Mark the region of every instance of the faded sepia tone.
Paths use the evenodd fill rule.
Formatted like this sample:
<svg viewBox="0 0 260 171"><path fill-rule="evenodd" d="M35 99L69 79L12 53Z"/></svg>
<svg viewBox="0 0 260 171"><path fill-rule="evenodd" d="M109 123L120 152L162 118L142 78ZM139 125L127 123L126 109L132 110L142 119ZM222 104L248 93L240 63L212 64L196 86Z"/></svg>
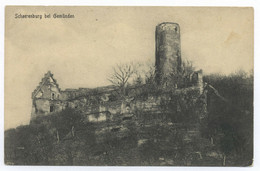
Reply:
<svg viewBox="0 0 260 171"><path fill-rule="evenodd" d="M217 109L228 106L226 111L237 112L244 116L252 116L251 93L240 108L236 107L242 104L236 103L239 96L230 99L229 95L221 94L233 85L242 82L249 91L253 87L243 80L251 82L253 67L253 8L245 8L143 7L6 7L5 26L5 130L23 125L39 123L33 120L40 115L44 116L50 113L56 113L73 109L70 113L80 112L86 115L83 125L87 123L104 121L119 122L115 117L122 117L122 123L133 117L138 119L132 125L136 125L134 131L129 127L130 133L138 134L136 142L139 146L133 149L138 151L132 152L136 158L129 163L121 162L109 162L104 159L105 165L228 165L250 165L252 161L251 154L251 136L242 142L248 146L250 152L246 159L234 158L238 153L242 153L244 149L235 143L233 152L225 149L229 147L221 139L222 133L215 134L205 131L208 125L222 117L212 119L210 114L223 112ZM169 159L163 155L151 161L138 162L147 151L140 152L143 144L149 144L149 138L139 137L139 118L147 111L156 113L157 120L155 125L164 127L167 119L166 130L173 128L177 134L181 132L183 142L192 142L192 155L179 149L185 149L182 143L170 147L165 146L170 152L172 147L179 152L174 153L175 159ZM64 160L54 155L52 162L47 159L36 164L51 165L97 165L90 156L87 163L79 159L79 154L70 154L74 147L70 146L68 161L60 162ZM70 145L79 141L74 140L75 134L84 134L73 125L68 134L63 136L57 129L49 130L57 139L54 143L60 148L64 142L72 137L73 141ZM198 118L192 119L198 123L188 124L189 116L185 126L186 119L180 115L185 113L194 112ZM206 152L196 151L198 143L206 146L212 151ZM15 18L18 14L27 15L42 15L42 18ZM224 85L218 83L218 77L213 74L221 75L228 83ZM97 129L95 133L97 145L107 140L100 138ZM54 18L54 14L66 14L74 17L66 18ZM138 73L133 63L138 64L146 78L141 78L142 73ZM116 127L113 122L111 130L125 129L125 125ZM172 116L167 118L167 114L172 114L173 110L181 116ZM184 123L185 128L174 128L176 124ZM98 109L93 104L99 94ZM100 160L105 155L109 155L106 151L98 156ZM138 99L145 93L149 94L146 99ZM154 92L143 92L146 89L153 89L156 84ZM156 75L147 79L148 72ZM215 157L214 161L209 161L207 157ZM108 103L112 96L117 100ZM166 138L166 144L171 142L171 138ZM250 123L248 131L252 133ZM160 142L160 137L153 142ZM20 145L18 150L25 150ZM174 94L169 97L168 91ZM19 161L23 164L34 164ZM155 69L151 73L149 67ZM178 157L179 153L186 155ZM50 18L43 17L50 14ZM127 83L128 79L134 82ZM241 92L238 88L234 90ZM136 74L136 78L131 77Z"/></svg>
<svg viewBox="0 0 260 171"><path fill-rule="evenodd" d="M112 65L119 62L132 61L154 61L154 57L155 41L154 36L155 30L154 26L161 22L168 21L174 21L181 25L182 47L183 57L193 61L195 66L204 70L204 72L210 72L230 73L242 68L249 72L253 67L253 8L192 8L148 7L51 7L6 7L5 43L5 128L9 128L28 123L30 118L31 106L31 93L37 85L43 74L50 70L54 72L57 80L62 88L94 87L105 85L109 83L106 78L106 74ZM75 15L75 19L14 19L15 13L41 14L46 13L70 13Z"/></svg>

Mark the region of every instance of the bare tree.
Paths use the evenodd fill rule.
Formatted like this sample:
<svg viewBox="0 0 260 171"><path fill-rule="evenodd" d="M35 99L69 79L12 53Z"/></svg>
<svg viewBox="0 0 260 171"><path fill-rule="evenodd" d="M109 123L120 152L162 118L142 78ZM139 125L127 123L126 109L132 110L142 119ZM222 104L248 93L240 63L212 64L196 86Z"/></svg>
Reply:
<svg viewBox="0 0 260 171"><path fill-rule="evenodd" d="M126 94L125 89L130 78L135 74L136 70L136 66L132 63L128 64L118 64L114 67L113 68L113 72L111 76L108 79L112 84L119 87L121 91L122 95L124 95Z"/></svg>

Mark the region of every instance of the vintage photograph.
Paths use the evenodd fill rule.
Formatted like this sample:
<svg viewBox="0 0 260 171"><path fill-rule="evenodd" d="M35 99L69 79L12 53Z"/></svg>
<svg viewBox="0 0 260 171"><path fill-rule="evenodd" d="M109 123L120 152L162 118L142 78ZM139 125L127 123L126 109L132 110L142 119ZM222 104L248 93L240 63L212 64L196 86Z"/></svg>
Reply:
<svg viewBox="0 0 260 171"><path fill-rule="evenodd" d="M4 125L4 160L6 165L94 166L253 166L253 123L254 41L254 10L250 7L118 7L64 6L6 6L5 11L5 46Z"/></svg>

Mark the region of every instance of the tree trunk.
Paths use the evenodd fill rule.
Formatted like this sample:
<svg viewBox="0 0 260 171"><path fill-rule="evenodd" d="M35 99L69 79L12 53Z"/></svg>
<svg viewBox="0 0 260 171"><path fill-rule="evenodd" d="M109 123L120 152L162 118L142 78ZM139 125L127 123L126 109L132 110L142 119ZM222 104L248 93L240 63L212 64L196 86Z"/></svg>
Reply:
<svg viewBox="0 0 260 171"><path fill-rule="evenodd" d="M74 126L72 126L71 131L73 138L74 136Z"/></svg>
<svg viewBox="0 0 260 171"><path fill-rule="evenodd" d="M59 143L59 139L60 141L58 130L57 131L57 136L56 134L57 139L57 143Z"/></svg>

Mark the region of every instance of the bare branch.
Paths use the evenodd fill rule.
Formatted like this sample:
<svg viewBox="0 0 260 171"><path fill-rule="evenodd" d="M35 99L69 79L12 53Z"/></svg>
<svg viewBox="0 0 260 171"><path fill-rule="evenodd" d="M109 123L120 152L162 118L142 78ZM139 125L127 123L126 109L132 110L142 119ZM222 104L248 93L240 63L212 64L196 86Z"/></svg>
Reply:
<svg viewBox="0 0 260 171"><path fill-rule="evenodd" d="M125 87L127 84L129 80L135 72L135 67L132 63L130 64L117 64L116 67L113 67L113 74L112 72L111 77L108 78L108 82L109 81L113 84L122 88L122 92L124 92Z"/></svg>

